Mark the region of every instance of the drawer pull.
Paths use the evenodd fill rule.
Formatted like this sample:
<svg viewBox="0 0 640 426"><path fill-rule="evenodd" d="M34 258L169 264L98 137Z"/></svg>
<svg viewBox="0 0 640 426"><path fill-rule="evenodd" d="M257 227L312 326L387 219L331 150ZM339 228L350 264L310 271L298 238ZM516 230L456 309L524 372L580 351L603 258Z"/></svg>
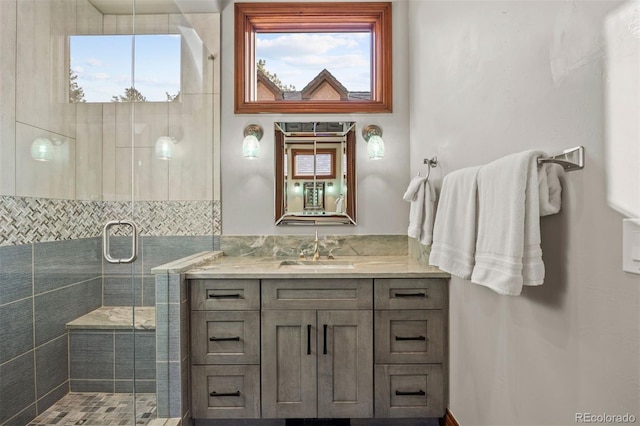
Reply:
<svg viewBox="0 0 640 426"><path fill-rule="evenodd" d="M323 354L326 355L327 353L327 324L324 324L323 327Z"/></svg>
<svg viewBox="0 0 640 426"><path fill-rule="evenodd" d="M231 396L238 397L241 395L240 391L238 391L230 393L218 393L214 391L209 394L212 397L226 397Z"/></svg>
<svg viewBox="0 0 640 426"><path fill-rule="evenodd" d="M311 355L311 325L307 325L307 355Z"/></svg>
<svg viewBox="0 0 640 426"><path fill-rule="evenodd" d="M395 292L394 297L398 298L407 297L419 297L426 298L427 296L426 292L420 292L416 293L396 293Z"/></svg>
<svg viewBox="0 0 640 426"><path fill-rule="evenodd" d="M228 298L237 299L241 298L241 295L237 293L235 294L208 294L208 298Z"/></svg>
<svg viewBox="0 0 640 426"><path fill-rule="evenodd" d="M211 337L209 340L213 342L214 341L240 341L240 337L238 336L234 336L236 337L222 337L224 338Z"/></svg>
<svg viewBox="0 0 640 426"><path fill-rule="evenodd" d="M396 390L395 393L398 396L423 396L427 394L422 390L414 391L402 391Z"/></svg>
<svg viewBox="0 0 640 426"><path fill-rule="evenodd" d="M408 337L396 336L395 335L395 340L398 341L425 341L427 340L425 336Z"/></svg>

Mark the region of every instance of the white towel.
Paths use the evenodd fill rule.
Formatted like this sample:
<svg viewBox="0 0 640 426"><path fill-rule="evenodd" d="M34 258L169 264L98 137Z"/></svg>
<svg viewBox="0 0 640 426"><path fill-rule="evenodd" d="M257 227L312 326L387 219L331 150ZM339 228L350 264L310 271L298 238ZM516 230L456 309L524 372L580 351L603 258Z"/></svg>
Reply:
<svg viewBox="0 0 640 426"><path fill-rule="evenodd" d="M538 171L537 158L546 154L538 151L527 151L507 156L481 167L478 176L478 229L475 264L471 278L472 282L488 287L501 294L508 295L520 295L523 285L539 285L543 283L545 272L540 244L540 232L541 196L544 200L543 211L556 212L560 209L558 189L560 185L556 167L544 164Z"/></svg>
<svg viewBox="0 0 640 426"><path fill-rule="evenodd" d="M427 178L428 177L416 176L410 183L403 197L404 200L411 203L409 219L408 236L416 239L421 243L425 245L430 245L432 241L433 224L434 218L436 198L435 192Z"/></svg>
<svg viewBox="0 0 640 426"><path fill-rule="evenodd" d="M470 279L473 270L476 235L476 214L477 174L480 168L479 166L457 170L444 177L434 225L433 242L429 258L429 264L438 267L442 270L465 279Z"/></svg>

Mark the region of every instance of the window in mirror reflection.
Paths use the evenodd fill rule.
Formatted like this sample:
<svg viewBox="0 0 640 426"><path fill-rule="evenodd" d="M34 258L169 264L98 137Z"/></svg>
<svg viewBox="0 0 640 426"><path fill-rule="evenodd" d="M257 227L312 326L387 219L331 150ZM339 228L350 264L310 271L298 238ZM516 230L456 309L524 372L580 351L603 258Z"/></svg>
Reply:
<svg viewBox="0 0 640 426"><path fill-rule="evenodd" d="M153 34L151 35L79 35L70 36L69 101L73 103L78 102L169 102L179 100L181 78L180 74L181 62L181 36L172 34ZM136 79L132 80L132 60L135 65L134 74Z"/></svg>
<svg viewBox="0 0 640 426"><path fill-rule="evenodd" d="M337 146L332 149L317 149L314 156L314 151L309 149L292 149L291 151L293 158L293 179L301 179L316 176L319 178L328 178L332 179L336 176L334 164L337 150L341 146Z"/></svg>
<svg viewBox="0 0 640 426"><path fill-rule="evenodd" d="M256 76L257 88L255 95L258 101L266 101L281 100L285 101L330 100L371 100L371 32L315 33L270 33L256 32Z"/></svg>

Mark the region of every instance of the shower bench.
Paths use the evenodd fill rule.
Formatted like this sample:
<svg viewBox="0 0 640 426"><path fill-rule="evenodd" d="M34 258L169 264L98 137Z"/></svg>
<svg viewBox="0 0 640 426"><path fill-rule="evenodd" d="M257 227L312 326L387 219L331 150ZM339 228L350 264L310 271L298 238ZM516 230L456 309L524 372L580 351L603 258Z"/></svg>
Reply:
<svg viewBox="0 0 640 426"><path fill-rule="evenodd" d="M106 392L117 393L133 391L134 367L135 366L136 393L156 393L156 334L155 307L135 307L135 335L134 333L131 307L114 306L99 308L65 324L69 334L69 369L70 391L75 392Z"/></svg>

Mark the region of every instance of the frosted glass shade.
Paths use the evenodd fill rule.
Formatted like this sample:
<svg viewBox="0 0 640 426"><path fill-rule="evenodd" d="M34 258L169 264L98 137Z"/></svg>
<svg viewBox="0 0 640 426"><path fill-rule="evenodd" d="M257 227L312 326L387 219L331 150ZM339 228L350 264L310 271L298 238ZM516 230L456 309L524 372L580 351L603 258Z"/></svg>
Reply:
<svg viewBox="0 0 640 426"><path fill-rule="evenodd" d="M174 150L174 143L175 145L174 139L168 136L160 136L156 142L155 147L155 154L158 159L166 160L170 160L172 158Z"/></svg>
<svg viewBox="0 0 640 426"><path fill-rule="evenodd" d="M31 150L30 148L32 158L37 161L41 161L45 162L53 160L53 146L52 142L48 139L44 138L37 138L31 145Z"/></svg>
<svg viewBox="0 0 640 426"><path fill-rule="evenodd" d="M379 135L373 135L368 138L367 144L367 151L370 159L374 160L383 158L385 153L384 141Z"/></svg>
<svg viewBox="0 0 640 426"><path fill-rule="evenodd" d="M258 138L255 135L251 134L244 137L242 149L244 158L249 159L257 159L259 155L260 151L260 147Z"/></svg>

